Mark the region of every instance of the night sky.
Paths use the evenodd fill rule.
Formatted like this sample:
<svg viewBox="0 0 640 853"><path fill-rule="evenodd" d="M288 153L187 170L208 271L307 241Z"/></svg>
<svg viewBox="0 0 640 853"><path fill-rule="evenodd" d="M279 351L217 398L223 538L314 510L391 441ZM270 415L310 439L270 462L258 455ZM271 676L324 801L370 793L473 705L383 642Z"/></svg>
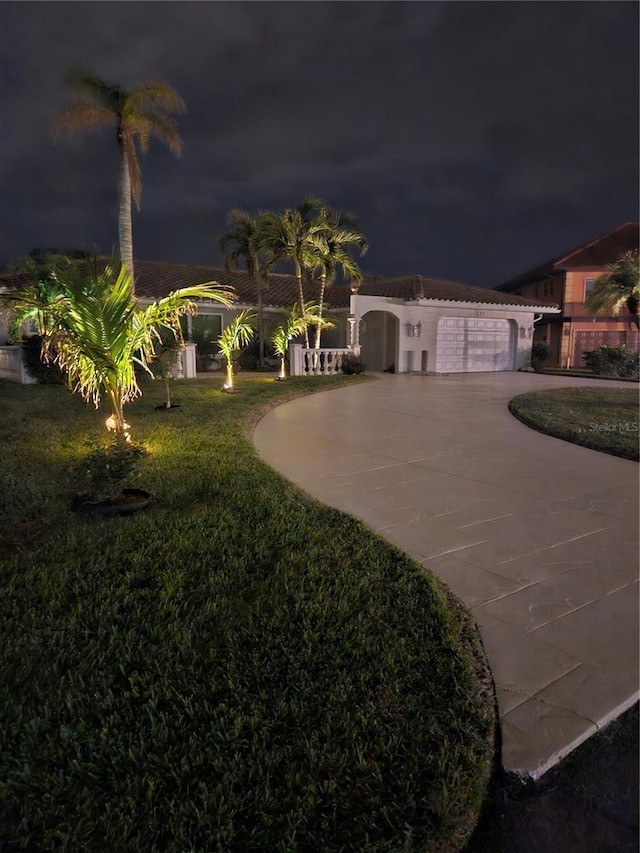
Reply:
<svg viewBox="0 0 640 853"><path fill-rule="evenodd" d="M51 130L56 115L70 99L61 78L73 64L92 65L100 77L127 85L149 77L167 82L182 95L189 112L178 120L184 153L177 160L156 140L142 160L142 212L134 214L134 248L137 259L220 265L217 242L230 209L279 209L296 204L309 192L357 215L371 246L361 265L366 273L391 276L417 273L490 287L638 215L639 5L635 2L264 2L4 2L0 3L0 77L1 126L0 260L8 263L37 246L97 247L108 253L117 243L117 150L114 131L103 130L53 144Z"/></svg>

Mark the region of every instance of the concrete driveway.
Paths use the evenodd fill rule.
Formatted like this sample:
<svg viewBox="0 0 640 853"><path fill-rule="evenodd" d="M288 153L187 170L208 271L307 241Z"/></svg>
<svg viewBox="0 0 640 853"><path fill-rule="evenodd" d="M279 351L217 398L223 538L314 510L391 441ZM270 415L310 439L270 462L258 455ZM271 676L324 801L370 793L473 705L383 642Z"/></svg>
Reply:
<svg viewBox="0 0 640 853"><path fill-rule="evenodd" d="M519 373L494 373L430 377L382 374L375 382L334 390L286 403L262 418L253 435L256 448L266 462L319 500L353 514L443 579L471 610L479 626L495 680L502 726L502 758L504 769L535 778L638 699L638 464L547 437L527 428L510 415L506 404L515 394L538 389L588 385L602 387L603 382Z"/></svg>

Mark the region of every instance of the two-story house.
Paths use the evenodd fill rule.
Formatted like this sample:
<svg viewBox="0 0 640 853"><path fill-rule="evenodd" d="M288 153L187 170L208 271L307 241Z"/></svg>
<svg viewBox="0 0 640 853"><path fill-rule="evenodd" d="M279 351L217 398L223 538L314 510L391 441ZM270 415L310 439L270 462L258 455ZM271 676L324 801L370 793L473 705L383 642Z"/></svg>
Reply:
<svg viewBox="0 0 640 853"><path fill-rule="evenodd" d="M621 257L625 252L638 249L640 240L640 224L636 222L624 224L497 286L496 290L526 298L556 303L561 309L560 315L546 315L535 326L534 341L546 340L552 349L548 365L567 368L584 366L583 354L602 345L616 346L624 344L638 353L638 330L622 312L617 317L601 313L594 317L585 309L585 299L593 288L597 278L607 271L607 265Z"/></svg>

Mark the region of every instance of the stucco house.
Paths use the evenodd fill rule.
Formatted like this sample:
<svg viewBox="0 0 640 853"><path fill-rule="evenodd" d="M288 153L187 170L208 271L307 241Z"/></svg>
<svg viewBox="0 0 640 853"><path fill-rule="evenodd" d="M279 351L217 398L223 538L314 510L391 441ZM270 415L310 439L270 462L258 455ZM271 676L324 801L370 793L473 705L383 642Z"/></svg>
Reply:
<svg viewBox="0 0 640 853"><path fill-rule="evenodd" d="M516 370L530 362L534 323L559 311L554 303L517 297L487 289L417 275L398 278L367 278L354 291L345 285L334 285L325 295L336 327L322 332L322 349L328 351L328 365L334 363L330 351L349 349L360 354L368 369L374 371L392 370L399 373L440 373ZM139 260L136 264L136 290L142 300L162 297L172 289L211 280L234 288L238 298L231 310L214 303L200 306L197 315L189 320L189 337L197 344L196 370L206 370L206 357L217 349L215 342L220 332L236 313L257 303L256 287L248 274L210 267L180 266ZM272 274L263 290L265 335L282 310L292 305L298 297L298 286L294 275ZM310 370L311 361L303 355L302 360L294 360L294 372ZM318 285L305 285L307 299L318 299ZM316 369L324 371L324 359Z"/></svg>
<svg viewBox="0 0 640 853"><path fill-rule="evenodd" d="M499 293L486 289L419 275L396 278L366 279L349 301L350 316L354 332L354 344L359 345L364 362L373 370L387 370L392 368L399 373L424 373L433 374L516 370L529 364L535 323L559 310L551 301L544 302Z"/></svg>
<svg viewBox="0 0 640 853"><path fill-rule="evenodd" d="M583 354L602 345L617 346L623 344L638 352L638 330L623 313L617 316L600 314L595 317L588 313L584 303L597 278L607 271L607 265L614 262L626 252L639 249L640 240L640 225L636 222L623 224L605 233L497 286L498 292L528 299L557 302L561 309L561 313L547 315L536 327L534 340L547 340L552 350L548 365L566 368L584 366Z"/></svg>
<svg viewBox="0 0 640 853"><path fill-rule="evenodd" d="M322 358L314 359L298 344L294 346L291 363L293 373L331 373L346 350L360 354L368 370L429 374L516 370L530 362L535 325L560 312L551 299L545 301L418 275L395 278L366 278L357 289L335 284L324 296L336 326L322 333ZM247 273L206 266L178 265L149 261L136 261L136 292L141 303L166 296L171 290L210 281L233 287L238 298L231 309L214 302L199 304L198 314L188 319L187 334L189 342L183 355L182 375L190 377L216 366L217 336L239 311L257 305L256 286ZM265 336L282 311L290 307L298 297L298 286L294 275L272 274L263 288ZM15 361L15 348L0 347L0 376L19 379L14 370L12 377L2 360L8 349ZM305 295L312 300L318 299L318 284L305 286Z"/></svg>

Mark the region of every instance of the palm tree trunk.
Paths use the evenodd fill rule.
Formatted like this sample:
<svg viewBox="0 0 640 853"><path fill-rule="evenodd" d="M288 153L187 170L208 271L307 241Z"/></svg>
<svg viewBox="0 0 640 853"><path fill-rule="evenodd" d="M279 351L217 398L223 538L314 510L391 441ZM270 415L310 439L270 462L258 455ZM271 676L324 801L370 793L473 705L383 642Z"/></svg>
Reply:
<svg viewBox="0 0 640 853"><path fill-rule="evenodd" d="M256 278L257 287L258 309L258 335L259 357L258 361L259 367L264 368L264 353L263 330L263 301L261 284Z"/></svg>
<svg viewBox="0 0 640 853"><path fill-rule="evenodd" d="M318 322L316 326L315 341L315 348L318 349L320 348L321 335L322 321L323 303L326 285L326 275L321 275L321 283L319 299L318 318Z"/></svg>
<svg viewBox="0 0 640 853"><path fill-rule="evenodd" d="M300 303L301 316L304 318L306 314L304 295L302 272L301 265L297 259L295 259L295 274L298 282ZM305 323L304 333L305 341L305 346L308 350L310 347L309 340L308 327Z"/></svg>
<svg viewBox="0 0 640 853"><path fill-rule="evenodd" d="M107 395L111 406L115 429L116 438L120 441L126 441L127 435L123 411L122 394L117 388L107 388Z"/></svg>
<svg viewBox="0 0 640 853"><path fill-rule="evenodd" d="M226 382L224 386L226 390L233 390L233 362L230 360L228 360L226 370Z"/></svg>
<svg viewBox="0 0 640 853"><path fill-rule="evenodd" d="M132 224L131 203L132 196L131 191L131 180L126 149L120 132L118 138L120 150L119 210L119 239L121 263L126 267L130 274L132 288L134 283Z"/></svg>

